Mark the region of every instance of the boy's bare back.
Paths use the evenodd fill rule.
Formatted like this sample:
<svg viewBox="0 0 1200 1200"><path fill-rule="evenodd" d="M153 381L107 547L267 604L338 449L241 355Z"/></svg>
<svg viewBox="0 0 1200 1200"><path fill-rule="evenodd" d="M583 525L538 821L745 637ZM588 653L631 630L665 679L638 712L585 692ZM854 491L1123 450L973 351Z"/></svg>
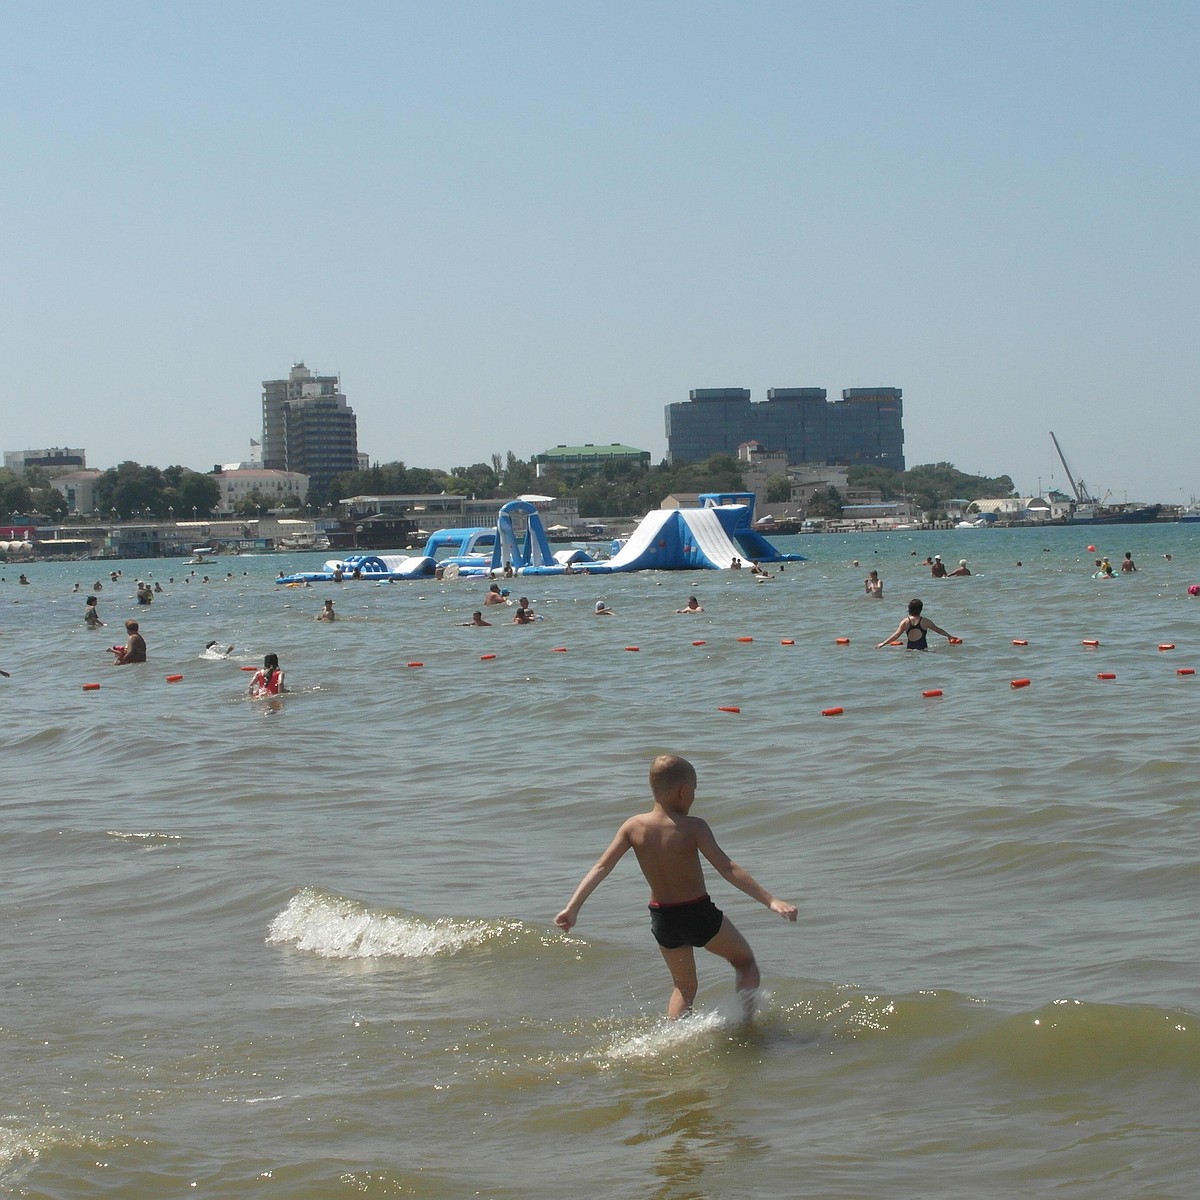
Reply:
<svg viewBox="0 0 1200 1200"><path fill-rule="evenodd" d="M656 803L654 810L626 820L618 836L624 836L633 851L650 888L652 901L661 904L679 904L705 895L706 888L700 857L702 852L708 857L721 853L706 822L698 818L665 809Z"/></svg>

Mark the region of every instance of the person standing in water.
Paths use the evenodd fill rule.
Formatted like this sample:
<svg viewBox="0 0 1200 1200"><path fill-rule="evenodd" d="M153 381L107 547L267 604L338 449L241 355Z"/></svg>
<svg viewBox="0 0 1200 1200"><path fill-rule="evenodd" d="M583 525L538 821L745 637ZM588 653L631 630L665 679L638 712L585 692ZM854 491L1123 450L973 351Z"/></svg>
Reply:
<svg viewBox="0 0 1200 1200"><path fill-rule="evenodd" d="M278 655L274 653L267 653L264 657L263 667L254 675L249 686L249 693L252 698L274 696L284 691L284 676L279 667Z"/></svg>
<svg viewBox="0 0 1200 1200"><path fill-rule="evenodd" d="M555 924L566 933L572 929L584 902L631 847L650 889L651 929L673 981L666 1015L675 1020L690 1011L698 986L693 948L702 947L727 960L734 969L736 992L749 1010L761 977L750 945L732 922L717 909L707 894L701 860L702 855L723 878L788 921L796 922L797 907L772 895L720 848L706 821L689 815L696 795L697 775L691 763L677 755L660 755L651 764L649 776L653 799L651 811L626 819L598 862L585 874L567 906L555 917Z"/></svg>
<svg viewBox="0 0 1200 1200"><path fill-rule="evenodd" d="M85 610L84 623L89 628L103 627L106 624L99 618L98 607L98 598L94 595L88 595L85 601Z"/></svg>
<svg viewBox="0 0 1200 1200"><path fill-rule="evenodd" d="M927 618L922 617L923 601L915 598L909 602L907 616L903 618L896 630L890 637L877 645L877 649L898 642L903 636L906 649L925 651L928 647L926 635L928 631L939 633L950 641L955 640L950 634Z"/></svg>
<svg viewBox="0 0 1200 1200"><path fill-rule="evenodd" d="M147 645L139 630L139 623L133 619L124 621L125 627L128 637L125 646L111 646L111 652L115 654L114 665L124 665L138 663L143 663L147 661Z"/></svg>

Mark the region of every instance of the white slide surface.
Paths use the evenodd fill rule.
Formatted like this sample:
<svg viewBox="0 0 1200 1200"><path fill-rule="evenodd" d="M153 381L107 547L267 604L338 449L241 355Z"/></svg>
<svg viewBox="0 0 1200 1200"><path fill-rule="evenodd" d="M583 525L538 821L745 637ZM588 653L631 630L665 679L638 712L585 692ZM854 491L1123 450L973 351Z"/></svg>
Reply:
<svg viewBox="0 0 1200 1200"><path fill-rule="evenodd" d="M680 514L691 533L698 548L714 568L727 569L734 557L741 557L742 552L731 540L719 520L714 509L680 510Z"/></svg>
<svg viewBox="0 0 1200 1200"><path fill-rule="evenodd" d="M649 565L642 560L658 537L659 533L665 524L676 515L677 510L655 510L647 515L639 524L628 541L607 564L611 570L619 570L632 567L641 569Z"/></svg>

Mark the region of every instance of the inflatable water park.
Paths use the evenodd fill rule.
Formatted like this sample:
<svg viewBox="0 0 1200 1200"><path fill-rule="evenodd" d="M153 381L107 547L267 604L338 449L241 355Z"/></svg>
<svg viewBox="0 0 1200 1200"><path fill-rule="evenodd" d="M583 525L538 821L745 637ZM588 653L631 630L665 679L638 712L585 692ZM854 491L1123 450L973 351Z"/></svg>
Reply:
<svg viewBox="0 0 1200 1200"><path fill-rule="evenodd" d="M517 498L501 506L494 527L446 529L432 533L420 554L350 554L341 559L327 561L319 571L280 575L276 583L288 584L365 579L381 582L441 577L493 577L509 570L516 575L605 574L654 570L723 570L745 562L758 564L806 561L804 555L783 553L753 527L754 493L701 493L696 508L659 509L646 514L626 541L613 543L610 557L597 559L579 546L553 551L535 503Z"/></svg>

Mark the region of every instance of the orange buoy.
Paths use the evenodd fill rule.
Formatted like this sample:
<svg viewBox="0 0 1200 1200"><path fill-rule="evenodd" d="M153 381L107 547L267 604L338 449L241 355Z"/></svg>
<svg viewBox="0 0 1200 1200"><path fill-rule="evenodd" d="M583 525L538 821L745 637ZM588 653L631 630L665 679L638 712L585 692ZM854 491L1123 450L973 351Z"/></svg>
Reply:
<svg viewBox="0 0 1200 1200"><path fill-rule="evenodd" d="M1091 648L1097 648L1100 644L1098 640L1094 639L1084 639L1081 644L1086 647Z"/></svg>
<svg viewBox="0 0 1200 1200"><path fill-rule="evenodd" d="M692 646L702 646L706 644L706 640L696 640L692 642Z"/></svg>
<svg viewBox="0 0 1200 1200"><path fill-rule="evenodd" d="M1158 645L1158 651L1169 651L1175 649L1175 643L1162 643Z"/></svg>
<svg viewBox="0 0 1200 1200"><path fill-rule="evenodd" d="M562 653L567 652L567 647L554 647L551 652Z"/></svg>
<svg viewBox="0 0 1200 1200"><path fill-rule="evenodd" d="M626 646L625 650L629 652L640 652L640 647L636 646Z"/></svg>
<svg viewBox="0 0 1200 1200"><path fill-rule="evenodd" d="M822 710L821 715L828 717L842 715L844 711L843 707L834 707Z"/></svg>
<svg viewBox="0 0 1200 1200"><path fill-rule="evenodd" d="M1090 553L1096 553L1096 546L1090 543L1087 547L1087 551Z"/></svg>
<svg viewBox="0 0 1200 1200"><path fill-rule="evenodd" d="M253 666L248 665L244 665L240 667L240 671L249 672L253 672L257 670L257 668Z"/></svg>
<svg viewBox="0 0 1200 1200"><path fill-rule="evenodd" d="M178 682L183 679L183 674L170 674L165 676L165 680L170 683Z"/></svg>
<svg viewBox="0 0 1200 1200"><path fill-rule="evenodd" d="M419 668L424 666L424 663L420 661L411 661L406 665L410 668Z"/></svg>
<svg viewBox="0 0 1200 1200"><path fill-rule="evenodd" d="M958 637L952 636L948 638L949 644L954 645L959 645L963 644L963 640Z"/></svg>
<svg viewBox="0 0 1200 1200"><path fill-rule="evenodd" d="M83 690L88 691L99 690L101 686L97 681L96 683L86 683L82 685Z"/></svg>
<svg viewBox="0 0 1200 1200"><path fill-rule="evenodd" d="M781 639L780 645L791 646L795 644L794 639L786 638L788 639Z"/></svg>
<svg viewBox="0 0 1200 1200"><path fill-rule="evenodd" d="M1030 686L1031 680L1027 678L1023 679L1015 679L1010 682L1010 686L1015 689L1024 688Z"/></svg>
<svg viewBox="0 0 1200 1200"><path fill-rule="evenodd" d="M942 697L943 693L942 689L928 689L922 691L922 696L927 698Z"/></svg>
<svg viewBox="0 0 1200 1200"><path fill-rule="evenodd" d="M731 713L740 713L741 711L740 707L736 706L718 706L717 711Z"/></svg>
<svg viewBox="0 0 1200 1200"><path fill-rule="evenodd" d="M736 639L740 643L751 643L753 640L753 638L749 636L741 636Z"/></svg>
<svg viewBox="0 0 1200 1200"><path fill-rule="evenodd" d="M488 653L480 656L481 661L492 660L497 657L495 653Z"/></svg>
<svg viewBox="0 0 1200 1200"><path fill-rule="evenodd" d="M1023 647L1028 645L1028 641L1023 639L1012 639L1012 645L1014 646Z"/></svg>
<svg viewBox="0 0 1200 1200"><path fill-rule="evenodd" d="M1115 680L1117 676L1115 673L1109 672L1101 672L1096 675L1098 680Z"/></svg>
<svg viewBox="0 0 1200 1200"><path fill-rule="evenodd" d="M1195 669L1191 668L1176 668L1176 674L1181 676L1195 675Z"/></svg>
<svg viewBox="0 0 1200 1200"><path fill-rule="evenodd" d="M838 637L834 639L836 645L849 645L851 640L847 637Z"/></svg>

